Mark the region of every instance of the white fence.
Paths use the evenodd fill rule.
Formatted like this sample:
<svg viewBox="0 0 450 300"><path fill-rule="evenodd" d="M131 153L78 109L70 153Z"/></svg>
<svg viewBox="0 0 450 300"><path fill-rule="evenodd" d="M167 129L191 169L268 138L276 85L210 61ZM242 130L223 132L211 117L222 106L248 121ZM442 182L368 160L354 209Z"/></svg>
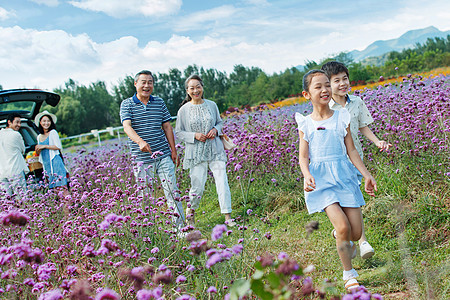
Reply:
<svg viewBox="0 0 450 300"><path fill-rule="evenodd" d="M68 137L61 138L61 141L66 140L79 139L79 143L82 143L82 138L85 137L92 136L92 135L98 139L98 143L100 147L101 145L101 139L100 134L108 132L112 137L116 135L120 142L121 137L121 133L125 134L123 130L123 126L118 126L120 127L107 127L106 129L100 130L95 129L90 132L91 133L86 133ZM172 120L176 120L177 116L172 116Z"/></svg>
<svg viewBox="0 0 450 300"><path fill-rule="evenodd" d="M91 130L91 132L73 136L62 138L61 137L61 141L66 140L79 139L79 142L82 143L82 138L84 137L93 136L97 138L99 146L101 146L101 139L100 134L108 132L112 137L116 135L120 142L121 136L121 131L123 134L123 126L119 126L121 127L107 127L106 129L102 130Z"/></svg>

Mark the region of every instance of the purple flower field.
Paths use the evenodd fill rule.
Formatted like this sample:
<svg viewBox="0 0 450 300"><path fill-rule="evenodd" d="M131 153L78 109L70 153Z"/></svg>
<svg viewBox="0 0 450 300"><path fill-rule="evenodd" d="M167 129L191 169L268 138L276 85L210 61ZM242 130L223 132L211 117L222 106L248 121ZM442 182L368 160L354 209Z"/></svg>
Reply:
<svg viewBox="0 0 450 300"><path fill-rule="evenodd" d="M14 200L1 195L0 298L5 299L206 299L229 299L235 279L249 277L254 271L253 265L263 253L247 252L247 248L263 240L269 251L272 234L263 228L264 221L253 210L262 209L257 207L239 207L241 203L234 203L238 225L230 229L225 225L210 224L201 228L184 227L187 237L179 238L171 223L172 210L166 207L163 193L156 181L154 193L141 197L133 175L128 149L123 145L114 145L67 154L68 167L71 171L71 196L65 199L53 191L40 190L27 192ZM450 179L449 156L450 130L450 77L434 77L430 78L410 78L401 84L381 86L373 90L356 91L365 101L376 121L369 127L381 138L388 140L395 146L388 154L382 154L391 165L400 161L414 162L426 158L432 162L419 171L447 185ZM312 110L310 104L305 104L237 115L226 120L224 130L238 146L229 152L228 170L230 185L248 188L252 185L268 189L275 186L301 190L302 178L298 162L298 133L293 115L297 111L307 114ZM179 168L177 174L184 208L188 199L186 191L189 187L188 174ZM309 279L300 276L291 278L298 291L313 290ZM287 256L279 257L280 263L289 262L289 272L277 272L287 276L302 267ZM366 143L369 167L373 168L378 158L376 147ZM370 299L368 292L361 289L360 293L367 293L364 299ZM356 296L347 295L345 299L357 299ZM178 145L181 154L184 148Z"/></svg>

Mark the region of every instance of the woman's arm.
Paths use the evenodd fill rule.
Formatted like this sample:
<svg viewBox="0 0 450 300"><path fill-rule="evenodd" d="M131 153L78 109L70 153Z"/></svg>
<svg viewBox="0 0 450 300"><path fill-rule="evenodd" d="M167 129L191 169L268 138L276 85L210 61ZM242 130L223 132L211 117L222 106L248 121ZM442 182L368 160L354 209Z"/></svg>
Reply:
<svg viewBox="0 0 450 300"><path fill-rule="evenodd" d="M37 153L38 155L44 149L59 151L63 150L62 149L62 145L58 134L56 130L51 130L49 134L49 145L45 145L39 144L35 146L35 150Z"/></svg>
<svg viewBox="0 0 450 300"><path fill-rule="evenodd" d="M188 143L193 144L195 140L195 132L191 132L187 127L188 112L184 107L186 106L182 106L179 110L177 114L177 119L175 129L175 134L177 138L186 143ZM187 105L189 104L184 104Z"/></svg>

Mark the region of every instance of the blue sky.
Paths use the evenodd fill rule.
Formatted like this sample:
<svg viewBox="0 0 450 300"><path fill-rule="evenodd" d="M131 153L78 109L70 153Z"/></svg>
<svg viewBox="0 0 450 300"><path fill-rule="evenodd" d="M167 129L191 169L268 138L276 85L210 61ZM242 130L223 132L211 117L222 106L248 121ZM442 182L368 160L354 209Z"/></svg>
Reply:
<svg viewBox="0 0 450 300"><path fill-rule="evenodd" d="M86 85L98 80L105 81L110 86L117 84L120 79L144 69L149 69L155 72L166 72L171 68L183 69L190 64L231 72L234 65L257 66L269 73L278 72L297 65L304 64L306 60L318 60L342 51L361 50L374 41L396 38L409 30L435 26L441 31L450 30L450 2L446 0L372 1L328 1L247 0L243 1L123 0L0 0L0 83L5 89L21 87L51 89L62 86L69 78Z"/></svg>

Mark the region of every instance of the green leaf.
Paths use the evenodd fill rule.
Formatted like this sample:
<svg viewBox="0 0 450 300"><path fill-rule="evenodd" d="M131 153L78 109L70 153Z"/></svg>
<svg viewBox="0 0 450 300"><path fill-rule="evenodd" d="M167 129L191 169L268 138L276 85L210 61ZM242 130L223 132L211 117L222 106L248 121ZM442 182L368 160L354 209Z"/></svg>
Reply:
<svg viewBox="0 0 450 300"><path fill-rule="evenodd" d="M267 277L267 279L272 289L275 289L279 287L281 281L279 275L275 274L274 272L270 272Z"/></svg>
<svg viewBox="0 0 450 300"><path fill-rule="evenodd" d="M230 293L230 299L233 300L237 300L241 297L248 293L250 290L250 281L245 279L237 279L239 280L235 280L231 288Z"/></svg>
<svg viewBox="0 0 450 300"><path fill-rule="evenodd" d="M260 261L256 261L255 266L254 264L255 269L259 270L263 270L264 268L261 263Z"/></svg>
<svg viewBox="0 0 450 300"><path fill-rule="evenodd" d="M264 275L264 272L260 270L256 270L254 274L252 275L252 279L257 280L261 279Z"/></svg>
<svg viewBox="0 0 450 300"><path fill-rule="evenodd" d="M274 298L272 294L264 289L266 288L261 280L253 280L251 284L251 289L255 295L257 295L260 299L265 300L271 300Z"/></svg>
<svg viewBox="0 0 450 300"><path fill-rule="evenodd" d="M292 273L295 275L299 275L299 276L303 275L303 270L300 266L300 268Z"/></svg>

